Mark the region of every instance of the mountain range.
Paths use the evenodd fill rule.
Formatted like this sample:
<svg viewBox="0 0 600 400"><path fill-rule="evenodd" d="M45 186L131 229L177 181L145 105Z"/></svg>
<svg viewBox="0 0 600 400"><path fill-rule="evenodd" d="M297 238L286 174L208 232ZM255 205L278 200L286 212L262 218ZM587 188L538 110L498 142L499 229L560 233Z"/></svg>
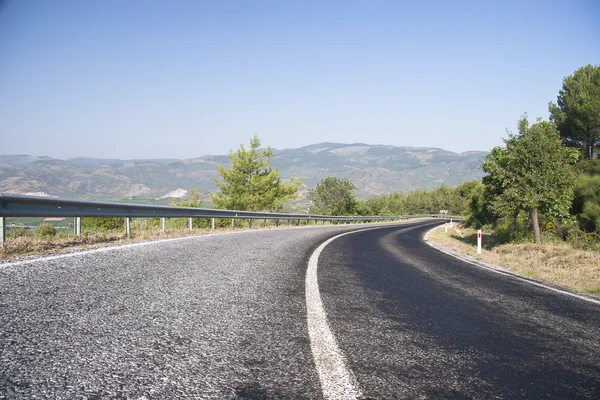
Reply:
<svg viewBox="0 0 600 400"><path fill-rule="evenodd" d="M89 200L142 202L147 203L167 203L170 198L184 197L189 189L199 187L204 195L215 190L214 178L218 177L218 164L229 166L227 155L208 155L191 159L156 159L132 160L77 158L65 160L27 155L0 155L0 194L27 194ZM441 185L454 186L462 182L481 178L483 174L479 166L487 153L479 151L456 153L436 148L420 148L361 144L322 143L294 149L273 150L275 155L271 167L280 169L280 176L285 179L293 176L302 178L303 184L300 190L300 202L304 198L308 189L314 188L319 181L328 176L347 178L357 186L356 196L363 199L377 195L398 192L408 192L414 189L431 189Z"/></svg>

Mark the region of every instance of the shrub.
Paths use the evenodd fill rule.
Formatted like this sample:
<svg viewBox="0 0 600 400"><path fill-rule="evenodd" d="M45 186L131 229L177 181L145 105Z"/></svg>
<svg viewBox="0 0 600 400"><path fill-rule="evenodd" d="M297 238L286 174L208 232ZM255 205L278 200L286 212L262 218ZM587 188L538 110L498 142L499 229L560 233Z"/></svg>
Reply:
<svg viewBox="0 0 600 400"><path fill-rule="evenodd" d="M28 236L28 234L27 230L23 227L19 227L17 228L11 229L7 231L6 236L8 238L15 238Z"/></svg>
<svg viewBox="0 0 600 400"><path fill-rule="evenodd" d="M116 230L124 230L124 218L111 218L106 217L102 218L81 218L81 226L82 230L94 230L92 231L103 230L107 231Z"/></svg>
<svg viewBox="0 0 600 400"><path fill-rule="evenodd" d="M52 237L56 235L56 230L53 226L44 223L38 227L34 230L34 236L37 238L47 238Z"/></svg>

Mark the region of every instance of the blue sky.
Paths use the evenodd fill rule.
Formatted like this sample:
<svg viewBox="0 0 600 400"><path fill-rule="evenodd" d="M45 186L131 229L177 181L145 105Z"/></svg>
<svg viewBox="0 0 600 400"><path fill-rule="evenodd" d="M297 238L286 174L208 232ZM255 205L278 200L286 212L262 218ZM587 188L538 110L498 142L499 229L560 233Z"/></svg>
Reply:
<svg viewBox="0 0 600 400"><path fill-rule="evenodd" d="M15 0L0 0L0 154L29 154L65 158L81 156L107 158L189 158L210 154L225 154L258 133L264 145L282 149L328 141L333 142L438 147L451 151L488 150L500 144L507 128L514 130L520 113L547 118L547 102L556 100L563 78L585 64L600 64L600 2L596 0L520 1L280 1Z"/></svg>

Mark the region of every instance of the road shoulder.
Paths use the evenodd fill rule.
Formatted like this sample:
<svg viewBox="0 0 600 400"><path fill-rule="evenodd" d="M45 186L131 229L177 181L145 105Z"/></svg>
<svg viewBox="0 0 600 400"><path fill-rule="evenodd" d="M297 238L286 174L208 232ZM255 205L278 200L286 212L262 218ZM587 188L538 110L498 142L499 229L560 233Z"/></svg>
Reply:
<svg viewBox="0 0 600 400"><path fill-rule="evenodd" d="M464 250L464 246L460 246L462 251L457 250L458 246L454 246L447 240L443 243L436 237L435 232L446 227L443 225L439 225L426 232L423 238L424 242L437 250L475 266L481 268L500 274L510 276L516 279L527 282L533 285L546 288L550 290L598 304L600 304L600 296L582 292L566 286L558 284L549 280L538 279L516 272L513 265L498 265L499 263L490 263L485 261L485 255L481 256L476 255L476 249L472 245L473 249ZM471 251L475 256L468 254L464 254ZM520 270L528 271L526 267Z"/></svg>

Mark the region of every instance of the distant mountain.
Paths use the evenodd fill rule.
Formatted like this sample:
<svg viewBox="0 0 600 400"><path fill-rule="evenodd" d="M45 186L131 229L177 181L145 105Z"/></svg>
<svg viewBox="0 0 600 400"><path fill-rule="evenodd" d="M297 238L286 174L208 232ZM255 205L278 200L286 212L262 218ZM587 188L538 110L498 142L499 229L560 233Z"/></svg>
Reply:
<svg viewBox="0 0 600 400"><path fill-rule="evenodd" d="M180 196L189 189L200 187L203 194L215 190L214 182L219 164L229 165L228 157L211 155L185 160L124 160L79 158L63 160L25 155L0 155L0 193L24 194L33 193L69 198L97 200L124 200L144 202L160 202L160 198ZM272 166L279 168L281 176L286 179L292 176L301 177L304 183L301 192L314 187L322 179L328 176L347 178L357 186L356 196L363 198L394 192L408 192L417 188L431 189L440 185L455 186L461 182L482 178L483 172L479 169L486 152L467 152L459 154L436 148L421 148L358 144L322 143L295 149L274 150L275 155Z"/></svg>
<svg viewBox="0 0 600 400"><path fill-rule="evenodd" d="M99 159L93 158L79 157L66 160L71 163L79 165L116 165L125 163L130 162L130 160L112 159ZM180 161L177 159L141 159L139 160L135 160L135 162L147 162L145 161L164 163L166 164Z"/></svg>

